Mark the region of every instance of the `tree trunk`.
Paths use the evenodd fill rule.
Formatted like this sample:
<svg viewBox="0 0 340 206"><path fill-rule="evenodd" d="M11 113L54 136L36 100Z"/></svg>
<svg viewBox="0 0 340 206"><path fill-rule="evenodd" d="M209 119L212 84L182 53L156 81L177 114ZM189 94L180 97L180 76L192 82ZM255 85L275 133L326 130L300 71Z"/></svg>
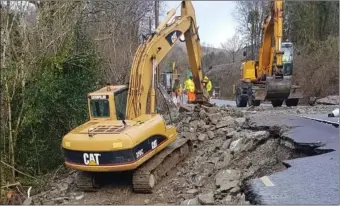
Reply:
<svg viewBox="0 0 340 206"><path fill-rule="evenodd" d="M8 129L9 133L8 139L9 137L9 155L12 168L13 166L12 173L12 177L11 181L14 182L15 180L15 169L14 171L15 163L15 159L14 144L13 137L12 122L12 118L11 103L11 99L9 91L8 84L6 83L5 85L6 89L6 93L5 95L7 96L6 100L7 106L8 124Z"/></svg>

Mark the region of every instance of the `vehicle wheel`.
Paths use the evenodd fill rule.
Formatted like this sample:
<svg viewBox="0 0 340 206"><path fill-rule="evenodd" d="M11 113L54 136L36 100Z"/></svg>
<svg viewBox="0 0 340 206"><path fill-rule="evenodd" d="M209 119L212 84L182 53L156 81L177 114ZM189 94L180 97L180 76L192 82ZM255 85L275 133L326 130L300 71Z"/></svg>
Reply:
<svg viewBox="0 0 340 206"><path fill-rule="evenodd" d="M242 97L239 95L237 95L236 98L236 106L239 107L246 107L247 105L247 99L243 97Z"/></svg>
<svg viewBox="0 0 340 206"><path fill-rule="evenodd" d="M252 105L257 106L258 106L262 103L261 102L260 100L253 100L252 103Z"/></svg>
<svg viewBox="0 0 340 206"><path fill-rule="evenodd" d="M271 102L273 107L281 107L283 103L283 100L272 100Z"/></svg>
<svg viewBox="0 0 340 206"><path fill-rule="evenodd" d="M91 178L92 186L94 189L99 189L101 185L99 179L97 175L93 174L92 174Z"/></svg>
<svg viewBox="0 0 340 206"><path fill-rule="evenodd" d="M299 99L289 99L285 100L285 102L286 106L290 107L295 106L297 106L299 101Z"/></svg>
<svg viewBox="0 0 340 206"><path fill-rule="evenodd" d="M261 102L260 100L253 100L253 97L249 97L248 100L248 106L259 106Z"/></svg>

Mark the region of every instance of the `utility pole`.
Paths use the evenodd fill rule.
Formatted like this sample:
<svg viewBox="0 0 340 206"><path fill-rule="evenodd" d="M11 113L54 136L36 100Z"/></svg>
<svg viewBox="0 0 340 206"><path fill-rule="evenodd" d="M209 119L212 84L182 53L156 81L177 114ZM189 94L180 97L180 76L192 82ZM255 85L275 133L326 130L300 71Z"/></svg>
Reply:
<svg viewBox="0 0 340 206"><path fill-rule="evenodd" d="M157 0L155 2L155 10L154 8L155 12L155 28L156 30L159 24L159 1Z"/></svg>
<svg viewBox="0 0 340 206"><path fill-rule="evenodd" d="M152 31L152 20L150 16L149 18L149 31L150 35Z"/></svg>

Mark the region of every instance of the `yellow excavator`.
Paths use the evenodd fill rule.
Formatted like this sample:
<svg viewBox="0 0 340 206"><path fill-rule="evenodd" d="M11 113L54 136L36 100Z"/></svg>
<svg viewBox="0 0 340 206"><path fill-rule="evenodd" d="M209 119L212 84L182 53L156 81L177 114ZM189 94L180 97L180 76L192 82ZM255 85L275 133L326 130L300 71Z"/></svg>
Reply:
<svg viewBox="0 0 340 206"><path fill-rule="evenodd" d="M177 139L176 126L166 125L165 121L161 115L156 113L156 67L175 44L177 40L185 41L189 59L197 91L197 102L203 104L208 102L207 94L202 85L201 49L194 9L191 1L181 1L181 16L175 16L176 9L170 10L165 19L157 28L155 32L147 36L137 50L132 65L130 80L128 85L107 86L88 94L89 121L75 128L62 138L62 145L66 166L77 171L76 185L83 190L95 190L99 187L96 183L96 174L103 172L133 171L132 184L135 192L150 193L158 180L185 158L190 152L192 143L187 139ZM169 20L175 15L174 22L168 24ZM179 39L184 34L185 40Z"/></svg>
<svg viewBox="0 0 340 206"><path fill-rule="evenodd" d="M241 74L242 78L234 88L234 93L236 96L236 103L237 107L254 106L259 106L262 101L267 100L271 101L273 107L280 107L285 100L286 106L297 106L299 101L302 97L302 87L292 84L293 62L293 46L292 42L282 42L283 24L283 1L279 0L276 1L271 1L270 7L271 13L270 15L266 17L262 30L262 44L259 50L259 56L258 61L252 60L247 60L241 64ZM243 56L247 56L246 51L244 51Z"/></svg>

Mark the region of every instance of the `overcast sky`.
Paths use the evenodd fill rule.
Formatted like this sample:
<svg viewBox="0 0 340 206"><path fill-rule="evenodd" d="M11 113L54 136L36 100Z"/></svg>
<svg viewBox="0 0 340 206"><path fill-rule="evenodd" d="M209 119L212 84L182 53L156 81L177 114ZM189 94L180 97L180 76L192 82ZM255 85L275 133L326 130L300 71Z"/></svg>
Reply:
<svg viewBox="0 0 340 206"><path fill-rule="evenodd" d="M210 44L214 46L220 48L220 44L225 41L229 38L232 37L235 32L237 24L232 14L235 9L235 5L236 5L234 1L192 1L195 11L196 15L196 19L199 27L199 32L201 43L204 42ZM180 1L165 1L166 5L165 12L167 12L172 8L176 8L180 3ZM179 8L177 12L180 12L180 8ZM163 16L159 19L162 20Z"/></svg>

